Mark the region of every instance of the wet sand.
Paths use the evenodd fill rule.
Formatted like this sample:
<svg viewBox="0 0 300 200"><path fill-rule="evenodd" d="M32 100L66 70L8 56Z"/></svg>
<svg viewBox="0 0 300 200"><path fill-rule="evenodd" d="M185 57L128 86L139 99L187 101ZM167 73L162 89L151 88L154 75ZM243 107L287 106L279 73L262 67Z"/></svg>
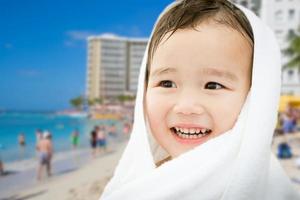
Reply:
<svg viewBox="0 0 300 200"><path fill-rule="evenodd" d="M17 167L14 163L15 170L9 171L8 175L0 177L0 200L8 199L12 200L21 199L63 199L98 199L104 187L111 176L125 146L126 142L120 142L122 143L115 144L108 149L106 153L101 152L94 158L92 157L90 149L81 150L71 156L71 152L59 155L53 163L53 175L49 178L45 177L40 181L36 181L36 167L32 168L32 162L28 161L25 161L27 164L24 170L21 166ZM21 172L19 168L23 169Z"/></svg>

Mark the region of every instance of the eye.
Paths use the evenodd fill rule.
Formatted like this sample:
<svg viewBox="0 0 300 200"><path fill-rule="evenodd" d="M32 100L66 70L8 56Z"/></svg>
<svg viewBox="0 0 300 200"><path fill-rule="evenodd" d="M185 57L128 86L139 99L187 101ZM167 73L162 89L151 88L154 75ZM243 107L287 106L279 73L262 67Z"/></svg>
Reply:
<svg viewBox="0 0 300 200"><path fill-rule="evenodd" d="M169 80L164 80L160 82L159 85L161 87L168 88L172 88L176 87L175 83Z"/></svg>
<svg viewBox="0 0 300 200"><path fill-rule="evenodd" d="M214 82L209 82L205 85L205 89L216 90L226 88L224 86L218 83Z"/></svg>

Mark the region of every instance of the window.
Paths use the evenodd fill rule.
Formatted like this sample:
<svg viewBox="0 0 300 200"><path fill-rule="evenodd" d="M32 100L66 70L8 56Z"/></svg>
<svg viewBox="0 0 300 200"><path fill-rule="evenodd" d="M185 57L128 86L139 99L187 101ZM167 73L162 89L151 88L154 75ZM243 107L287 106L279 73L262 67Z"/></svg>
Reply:
<svg viewBox="0 0 300 200"><path fill-rule="evenodd" d="M248 7L248 2L245 0L244 0L240 2L241 5L245 7Z"/></svg>
<svg viewBox="0 0 300 200"><path fill-rule="evenodd" d="M283 19L283 11L281 10L277 10L275 13L275 20L278 21L282 21Z"/></svg>
<svg viewBox="0 0 300 200"><path fill-rule="evenodd" d="M289 9L288 14L288 18L289 20L293 20L295 16L295 10L293 9Z"/></svg>
<svg viewBox="0 0 300 200"><path fill-rule="evenodd" d="M293 77L294 73L295 72L291 69L289 69L288 72L288 77L291 78Z"/></svg>
<svg viewBox="0 0 300 200"><path fill-rule="evenodd" d="M289 29L287 33L288 38L292 38L292 37L296 36L295 30L291 29Z"/></svg>
<svg viewBox="0 0 300 200"><path fill-rule="evenodd" d="M277 29L276 31L275 29L275 34L278 36L280 36L284 33L283 30L279 29Z"/></svg>

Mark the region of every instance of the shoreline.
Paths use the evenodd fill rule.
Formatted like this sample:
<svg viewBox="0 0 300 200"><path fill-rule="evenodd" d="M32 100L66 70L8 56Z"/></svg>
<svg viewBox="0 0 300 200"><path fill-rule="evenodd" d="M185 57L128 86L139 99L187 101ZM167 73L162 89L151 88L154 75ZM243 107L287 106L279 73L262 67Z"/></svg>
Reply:
<svg viewBox="0 0 300 200"><path fill-rule="evenodd" d="M98 200L105 186L112 176L114 169L118 162L127 143L127 141L118 144L114 150L114 151L102 155L90 161L86 164L81 167L77 170L55 176L46 181L44 181L34 185L33 187L28 187L7 197L3 199L20 199L43 200L55 199L70 200Z"/></svg>
<svg viewBox="0 0 300 200"><path fill-rule="evenodd" d="M60 152L55 154L53 159L52 166L52 176L48 178L44 178L40 181L36 181L36 172L38 164L38 161L36 157L31 159L11 163L4 166L7 174L3 176L0 176L0 199L14 199L20 193L17 191L25 191L33 189L39 187L39 185L46 185L59 179L67 175L72 175L74 171L75 173L83 168L90 165L97 160L100 160L104 157L110 156L115 154L119 149L127 143L127 141L123 141L109 144L107 152L98 154L95 158L92 156L90 148L79 149L75 151Z"/></svg>

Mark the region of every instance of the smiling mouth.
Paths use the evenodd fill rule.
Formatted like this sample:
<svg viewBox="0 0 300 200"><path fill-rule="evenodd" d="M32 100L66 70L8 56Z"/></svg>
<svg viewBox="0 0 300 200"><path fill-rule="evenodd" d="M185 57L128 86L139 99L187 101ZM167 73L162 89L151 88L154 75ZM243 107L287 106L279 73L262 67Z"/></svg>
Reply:
<svg viewBox="0 0 300 200"><path fill-rule="evenodd" d="M173 127L172 126L171 131L180 138L185 139L198 139L210 134L212 131L211 129L201 128L203 129L197 128L185 128Z"/></svg>

